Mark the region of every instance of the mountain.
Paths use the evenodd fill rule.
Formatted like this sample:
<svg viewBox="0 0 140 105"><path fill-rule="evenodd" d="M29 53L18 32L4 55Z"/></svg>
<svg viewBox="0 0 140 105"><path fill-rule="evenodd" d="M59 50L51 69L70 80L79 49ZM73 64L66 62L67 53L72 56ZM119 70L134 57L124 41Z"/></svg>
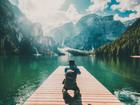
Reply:
<svg viewBox="0 0 140 105"><path fill-rule="evenodd" d="M15 6L10 3L9 0L0 0L0 55L16 55L14 54L23 55L32 55L36 53L37 49L40 50L44 50L41 48L45 48L42 46L42 41L41 43L42 38L45 38L47 40L52 40L51 38L47 37L43 37L43 33L41 25L36 23L32 23L28 20L24 14L22 14L18 7ZM51 49L49 44L44 47L48 49ZM47 43L46 41L45 43Z"/></svg>
<svg viewBox="0 0 140 105"><path fill-rule="evenodd" d="M78 34L65 41L65 44L66 46L74 48L79 49L89 50L93 48L95 49L98 48L103 45L111 42L120 37L121 33L123 33L126 28L122 22L113 20L113 16L99 16L95 14L91 14L86 16L85 16L80 19L76 25L76 30Z"/></svg>
<svg viewBox="0 0 140 105"><path fill-rule="evenodd" d="M0 55L4 55L19 54L29 54L33 53L33 49L31 44L30 41L32 39L27 38L32 36L30 30L32 29L32 25L31 22L26 19L26 18L20 11L17 7L13 5L7 0L1 0L0 3L0 15L1 13L0 22L0 51Z"/></svg>
<svg viewBox="0 0 140 105"><path fill-rule="evenodd" d="M114 42L108 45L103 46L96 50L95 54L98 56L122 56L120 57L124 56L139 55L140 55L140 18L138 19L129 27L128 28L123 34L122 37L118 39Z"/></svg>
<svg viewBox="0 0 140 105"><path fill-rule="evenodd" d="M126 27L130 27L137 19L134 19L130 20L123 22Z"/></svg>
<svg viewBox="0 0 140 105"><path fill-rule="evenodd" d="M55 41L60 47L64 45L64 41L71 36L74 36L76 33L75 29L75 25L71 22L70 22L68 23L67 23L63 25L58 27L51 30L47 35L52 37Z"/></svg>

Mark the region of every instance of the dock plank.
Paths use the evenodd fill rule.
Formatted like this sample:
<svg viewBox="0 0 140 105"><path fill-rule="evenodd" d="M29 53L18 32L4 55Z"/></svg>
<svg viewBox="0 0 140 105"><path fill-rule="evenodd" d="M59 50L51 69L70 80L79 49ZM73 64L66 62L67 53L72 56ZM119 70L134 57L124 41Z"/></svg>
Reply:
<svg viewBox="0 0 140 105"><path fill-rule="evenodd" d="M81 75L78 75L77 78L77 83L80 90L81 96L81 104L75 104L77 103L71 104L68 105L122 105L122 103L110 92L94 77L83 67L81 66L77 67L80 69L81 73ZM62 90L63 86L62 82L64 78L64 70L65 66L59 66L42 84L27 100L24 104L25 105L66 105L63 98Z"/></svg>

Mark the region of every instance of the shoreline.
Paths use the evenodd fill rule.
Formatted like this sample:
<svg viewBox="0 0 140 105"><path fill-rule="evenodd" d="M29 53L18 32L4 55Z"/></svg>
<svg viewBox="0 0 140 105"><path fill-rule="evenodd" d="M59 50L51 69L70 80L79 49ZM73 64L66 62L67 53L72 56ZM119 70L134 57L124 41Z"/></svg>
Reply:
<svg viewBox="0 0 140 105"><path fill-rule="evenodd" d="M139 58L140 60L140 55L137 55L133 56L129 56L132 58Z"/></svg>

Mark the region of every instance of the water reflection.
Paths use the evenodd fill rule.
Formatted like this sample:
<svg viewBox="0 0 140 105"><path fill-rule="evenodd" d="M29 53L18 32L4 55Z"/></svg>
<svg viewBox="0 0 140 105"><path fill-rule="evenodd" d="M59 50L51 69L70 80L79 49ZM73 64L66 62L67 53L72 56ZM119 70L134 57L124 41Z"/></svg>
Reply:
<svg viewBox="0 0 140 105"><path fill-rule="evenodd" d="M59 65L68 65L67 60L71 59L75 60L76 64L80 66L83 66L93 75L114 94L117 91L121 91L124 89L126 89L133 92L140 93L140 64L140 59L129 59L109 58L95 58L91 56L89 57L73 57L69 56L55 57L43 57L39 56L41 57L0 57L0 85L1 83L0 90L0 105L22 105L22 104L27 97L51 74ZM136 96L138 99L139 100L139 96Z"/></svg>
<svg viewBox="0 0 140 105"><path fill-rule="evenodd" d="M104 63L104 67L108 68L109 70L110 71L115 74L119 76L123 77L123 79L125 82L126 83L132 83L130 84L136 88L138 89L136 90L140 90L140 78L139 73L140 75L140 68L139 70L140 66L140 59L129 59L129 58L127 59L114 58L110 59L101 59L101 63L102 62Z"/></svg>
<svg viewBox="0 0 140 105"><path fill-rule="evenodd" d="M58 65L57 64L57 58L54 57L50 58L47 57L45 58L24 57L4 57L0 57L0 84L2 84L0 87L0 105L21 105L30 94L43 82Z"/></svg>

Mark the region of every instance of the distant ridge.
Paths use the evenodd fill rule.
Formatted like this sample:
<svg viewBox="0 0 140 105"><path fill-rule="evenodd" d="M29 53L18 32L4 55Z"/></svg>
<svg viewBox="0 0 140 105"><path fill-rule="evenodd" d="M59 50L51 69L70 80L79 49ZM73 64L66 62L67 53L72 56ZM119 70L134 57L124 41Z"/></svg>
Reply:
<svg viewBox="0 0 140 105"><path fill-rule="evenodd" d="M111 44L103 46L97 49L95 53L97 57L98 56L127 56L136 55L140 55L140 18L139 18L131 25L133 26L128 27L128 29L123 33L122 37L117 40Z"/></svg>
<svg viewBox="0 0 140 105"><path fill-rule="evenodd" d="M85 16L80 19L76 25L76 29L78 33L79 34L77 34L65 41L65 45L72 48L83 50L90 50L94 48L95 49L100 47L105 44L109 43L119 38L122 33L127 29L121 21L114 20L112 15L108 16L100 16L95 14L91 14L86 16Z"/></svg>

